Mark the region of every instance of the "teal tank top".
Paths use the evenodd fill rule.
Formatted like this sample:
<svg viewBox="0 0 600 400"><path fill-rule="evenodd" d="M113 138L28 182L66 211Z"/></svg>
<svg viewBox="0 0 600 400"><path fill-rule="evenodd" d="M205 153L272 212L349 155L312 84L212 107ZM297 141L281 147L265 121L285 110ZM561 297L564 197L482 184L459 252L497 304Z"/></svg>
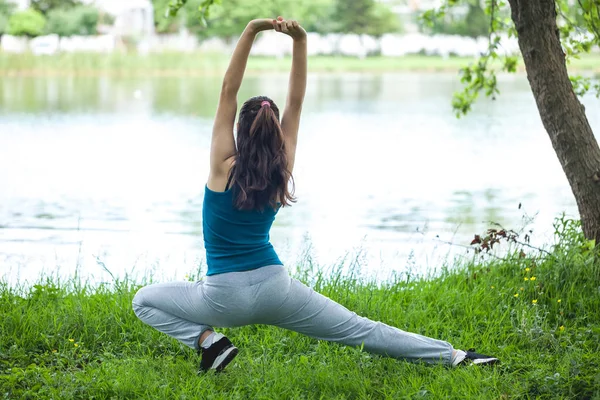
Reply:
<svg viewBox="0 0 600 400"><path fill-rule="evenodd" d="M270 229L274 221L277 211L268 206L264 211L252 210L239 210L234 207L234 189L230 188L224 192L214 192L205 185L205 190L202 211L203 234L208 268L207 276L229 272L235 272L251 270L270 265L283 265L270 242Z"/></svg>

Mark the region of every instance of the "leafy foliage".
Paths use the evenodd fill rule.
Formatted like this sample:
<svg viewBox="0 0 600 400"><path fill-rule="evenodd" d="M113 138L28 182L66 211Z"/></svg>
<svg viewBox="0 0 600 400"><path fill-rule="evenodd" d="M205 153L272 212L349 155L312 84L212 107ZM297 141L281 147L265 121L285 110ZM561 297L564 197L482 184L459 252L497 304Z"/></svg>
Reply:
<svg viewBox="0 0 600 400"><path fill-rule="evenodd" d="M375 37L379 37L387 33L392 33L400 31L401 29L400 23L398 18L387 5L376 3L371 11L370 18L371 22L365 33Z"/></svg>
<svg viewBox="0 0 600 400"><path fill-rule="evenodd" d="M0 0L0 15L4 15L6 17L10 15L14 11L16 7L14 3L11 1L4 0Z"/></svg>
<svg viewBox="0 0 600 400"><path fill-rule="evenodd" d="M74 9L74 13L79 24L79 33L83 35L93 35L97 33L97 28L99 17L99 11L95 7L89 6L79 6Z"/></svg>
<svg viewBox="0 0 600 400"><path fill-rule="evenodd" d="M291 3L285 0L275 0L267 2L259 0L229 0L211 9L211 14L207 21L207 27L198 23L197 15L188 13L187 26L204 36L232 37L239 34L251 19L282 15L289 19L298 19L308 31L324 33L333 31L333 24L330 19L334 4L333 0L313 0L305 2L295 2Z"/></svg>
<svg viewBox="0 0 600 400"><path fill-rule="evenodd" d="M191 30L203 36L213 36L229 38L240 34L250 20L271 15L272 16L277 9L277 1L267 2L259 0L228 0L210 9L210 13L203 12L204 21L198 19L198 13L188 13L186 16L186 26ZM199 3L198 9L202 9L202 2L191 0L192 4Z"/></svg>
<svg viewBox="0 0 600 400"><path fill-rule="evenodd" d="M8 25L8 19L4 14L0 14L0 35L6 33Z"/></svg>
<svg viewBox="0 0 600 400"><path fill-rule="evenodd" d="M166 14L171 0L153 0L154 16L154 20L155 28L156 32L161 33L175 32L179 27L181 23L181 14L175 17L171 17ZM191 8L189 4L186 7L186 13Z"/></svg>
<svg viewBox="0 0 600 400"><path fill-rule="evenodd" d="M374 0L356 0L352 1L336 0L335 14L338 25L336 31L343 33L352 33L361 34L366 33L371 23L370 18L374 5Z"/></svg>
<svg viewBox="0 0 600 400"><path fill-rule="evenodd" d="M486 7L484 11L488 21L487 25L489 42L488 48L476 61L460 70L461 81L464 85L463 91L455 94L452 100L452 105L458 116L465 115L469 111L481 92L487 96L493 98L499 93L496 76L497 71L515 72L517 68L518 55L506 52L501 46L501 37L516 38L516 31L510 16L510 8L505 0L485 0ZM591 50L594 45L600 45L600 2L596 0L578 0L573 4L566 0L556 0L557 21L567 61ZM432 28L441 22L457 7L468 5L470 0L445 0L443 4L437 9L427 11L422 16L422 21ZM576 76L571 78L576 93L580 96L593 89L600 97L600 84L595 82L586 77Z"/></svg>
<svg viewBox="0 0 600 400"><path fill-rule="evenodd" d="M49 11L47 15L47 23L45 29L46 33L53 34L57 34L60 36L69 36L73 35L77 33L77 27L75 19L71 15L71 11L64 9L55 9Z"/></svg>
<svg viewBox="0 0 600 400"><path fill-rule="evenodd" d="M97 28L99 16L98 10L90 6L79 6L69 9L58 9L50 10L46 27L46 32L60 35L60 36L83 35L93 35L97 33Z"/></svg>
<svg viewBox="0 0 600 400"><path fill-rule="evenodd" d="M59 9L66 9L74 7L81 4L79 0L31 0L31 8L32 8L46 15L52 10Z"/></svg>
<svg viewBox="0 0 600 400"><path fill-rule="evenodd" d="M399 22L397 18L387 6L372 0L356 0L352 1L340 0L336 0L335 12L331 18L337 22L336 31L342 33L367 34L375 36L380 36L386 33L399 31Z"/></svg>
<svg viewBox="0 0 600 400"><path fill-rule="evenodd" d="M0 0L0 35L7 33L9 16L12 14L15 8L15 4L13 2L5 0Z"/></svg>
<svg viewBox="0 0 600 400"><path fill-rule="evenodd" d="M299 20L307 31L321 33L339 32L365 34L380 36L388 32L395 32L400 28L398 19L388 7L373 0L361 0L348 3L342 0L311 0L299 2L291 2L287 0L272 0L267 2L260 0L216 0L212 1L202 0L154 0L156 26L159 32L174 31L182 24L202 36L232 37L239 34L250 20L257 18L274 17L281 15L286 18Z"/></svg>
<svg viewBox="0 0 600 400"><path fill-rule="evenodd" d="M199 17L202 25L206 27L206 20L209 16L211 7L216 4L221 4L221 0L199 0L199 4L197 6L199 13ZM185 7L189 0L171 0L168 5L164 16L170 17L174 17L178 14L179 10Z"/></svg>
<svg viewBox="0 0 600 400"><path fill-rule="evenodd" d="M8 25L8 33L17 36L24 36L35 37L43 34L46 21L44 15L37 11L31 8L26 10L17 12L11 15Z"/></svg>
<svg viewBox="0 0 600 400"><path fill-rule="evenodd" d="M475 37L487 36L489 33L489 19L486 15L484 10L478 1L467 4L467 15L456 15L448 13L442 18L433 22L430 27L430 32L435 33L466 36L477 38Z"/></svg>
<svg viewBox="0 0 600 400"><path fill-rule="evenodd" d="M251 19L269 16L285 15L286 17L301 20L307 30L320 32L329 31L326 26L331 24L329 17L332 12L333 0L314 0L303 2L291 2L283 0L275 0L266 2L259 0L233 0L222 2L218 1L210 4L208 9L202 0L190 0L180 4L171 5L172 0L153 0L155 15L155 24L158 32L174 32L182 25L201 36L231 37L239 34Z"/></svg>

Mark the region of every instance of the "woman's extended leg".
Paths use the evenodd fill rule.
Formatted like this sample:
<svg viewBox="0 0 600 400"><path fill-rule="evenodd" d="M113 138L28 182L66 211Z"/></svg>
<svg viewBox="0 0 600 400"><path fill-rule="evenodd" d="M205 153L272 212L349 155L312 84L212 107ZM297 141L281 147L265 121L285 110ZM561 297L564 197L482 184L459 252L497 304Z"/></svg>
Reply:
<svg viewBox="0 0 600 400"><path fill-rule="evenodd" d="M272 319L271 324L307 335L319 339L355 346L363 345L364 350L369 352L406 360L451 364L453 355L453 348L449 343L412 333L406 332L394 327L362 317L330 299L316 292L295 279L290 279L290 283L284 288L279 287L285 299Z"/></svg>

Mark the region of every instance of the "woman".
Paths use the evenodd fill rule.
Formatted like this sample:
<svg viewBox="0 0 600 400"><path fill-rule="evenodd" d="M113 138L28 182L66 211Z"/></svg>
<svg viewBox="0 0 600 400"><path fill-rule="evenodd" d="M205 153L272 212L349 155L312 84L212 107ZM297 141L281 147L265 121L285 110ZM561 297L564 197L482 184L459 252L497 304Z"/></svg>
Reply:
<svg viewBox="0 0 600 400"><path fill-rule="evenodd" d="M280 17L276 20L264 19L251 21L242 34L234 51L224 79L212 135L209 175L205 190L203 209L203 230L208 266L207 278L200 282L181 282L157 284L142 288L133 299L133 310L142 321L196 349L202 354L200 371L220 371L236 356L238 349L222 334L214 332L213 327L233 327L251 324L268 324L292 330L314 338L362 347L369 352L407 360L456 365L467 363L488 364L498 362L496 358L454 349L449 343L406 332L390 326L361 317L289 276L269 241L269 231L279 209L295 201L288 187L292 177L301 110L306 88L307 64L307 39L305 30L295 21L286 21ZM280 124L278 107L267 97L253 97L242 105L237 126L237 144L234 139L233 131L237 107L237 96L253 41L258 33L271 28L293 38L293 57L286 105Z"/></svg>

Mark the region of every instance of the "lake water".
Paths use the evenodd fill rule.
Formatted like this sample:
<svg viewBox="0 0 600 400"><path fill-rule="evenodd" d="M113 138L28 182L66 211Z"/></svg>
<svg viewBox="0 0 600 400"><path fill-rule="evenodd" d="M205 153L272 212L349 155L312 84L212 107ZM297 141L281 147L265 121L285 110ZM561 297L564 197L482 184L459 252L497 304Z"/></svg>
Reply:
<svg viewBox="0 0 600 400"><path fill-rule="evenodd" d="M577 211L571 191L540 120L525 76L502 76L500 98L480 102L468 117L456 119L449 105L452 92L460 87L455 74L312 74L309 79L295 170L297 204L278 213L271 240L285 263L293 266L309 252L316 263L325 267L358 258L363 274L381 278L408 270L426 273L440 267L447 256L465 252L463 248L443 243L468 244L474 233L482 233L492 221L514 229L522 228L524 214L533 216L534 242L545 243L552 239L552 220L562 212L577 217ZM11 282L38 278L41 272L68 276L76 272L95 280L108 279L98 259L114 274L141 276L152 272L159 279L181 278L205 265L201 225L202 194L208 171L209 141L221 77L216 75L197 78L38 77L0 78L0 276ZM260 94L270 95L283 109L287 82L286 74L263 74L246 77L239 100ZM600 101L591 96L584 100L594 132L600 132Z"/></svg>

